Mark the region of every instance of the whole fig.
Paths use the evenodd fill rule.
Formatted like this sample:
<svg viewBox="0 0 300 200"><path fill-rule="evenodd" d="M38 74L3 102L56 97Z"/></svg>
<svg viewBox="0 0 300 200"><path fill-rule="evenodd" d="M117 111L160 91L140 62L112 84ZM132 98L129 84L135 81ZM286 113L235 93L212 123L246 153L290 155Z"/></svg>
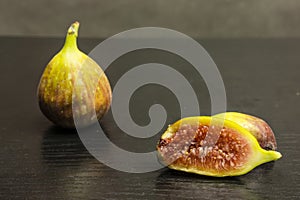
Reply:
<svg viewBox="0 0 300 200"><path fill-rule="evenodd" d="M91 124L102 118L102 117L108 110L110 106L112 98L111 89L109 82L103 71L97 63L77 48L77 40L79 23L75 22L69 27L63 48L53 57L46 67L39 82L38 91L38 99L40 108L43 114L51 121L55 124L67 128L73 128L77 126L83 127Z"/></svg>
<svg viewBox="0 0 300 200"><path fill-rule="evenodd" d="M162 135L157 147L158 154L162 162L172 169L204 175L219 177L243 175L247 173L257 166L264 163L279 159L281 155L280 153L272 150L268 151L261 148L255 137L246 129L234 122L225 119L202 116L200 117L191 117L180 120L169 126L165 133Z"/></svg>

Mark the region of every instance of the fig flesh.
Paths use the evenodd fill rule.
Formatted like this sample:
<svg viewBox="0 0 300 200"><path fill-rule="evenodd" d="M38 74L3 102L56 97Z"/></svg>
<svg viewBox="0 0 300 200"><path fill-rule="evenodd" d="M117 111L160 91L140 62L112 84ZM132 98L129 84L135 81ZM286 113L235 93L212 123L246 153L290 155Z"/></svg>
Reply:
<svg viewBox="0 0 300 200"><path fill-rule="evenodd" d="M202 116L200 117L195 117L185 118L169 126L165 133L162 135L157 147L158 154L163 163L172 169L184 171L198 174L218 177L244 175L260 164L279 159L282 155L278 152L274 151L269 151L262 149L254 136L248 131L239 125L229 120L210 117Z"/></svg>
<svg viewBox="0 0 300 200"><path fill-rule="evenodd" d="M258 142L263 149L270 150L275 150L277 149L277 145L275 136L271 128L268 124L268 123L261 119L257 117L242 113L234 112L228 112L224 113L221 113L214 116L217 117L224 118L226 119L234 122L238 124L249 131L258 141Z"/></svg>
<svg viewBox="0 0 300 200"><path fill-rule="evenodd" d="M63 48L53 57L46 67L42 75L38 88L38 95L39 105L42 112L47 118L55 124L65 128L75 128L75 123L74 119L76 118L76 125L83 127L91 124L102 118L102 117L108 110L110 106L112 98L111 89L109 82L103 71L97 63L77 48L77 40L79 23L75 21L68 30Z"/></svg>

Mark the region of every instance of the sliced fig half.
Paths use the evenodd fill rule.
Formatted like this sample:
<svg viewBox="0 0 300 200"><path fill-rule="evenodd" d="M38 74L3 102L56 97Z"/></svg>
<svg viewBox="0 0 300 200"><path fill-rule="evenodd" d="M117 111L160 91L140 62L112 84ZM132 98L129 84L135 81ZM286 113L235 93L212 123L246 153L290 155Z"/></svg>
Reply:
<svg viewBox="0 0 300 200"><path fill-rule="evenodd" d="M210 117L202 116L200 117L191 117L180 120L169 126L165 133L162 135L157 147L159 157L164 164L173 169L204 175L220 177L242 175L247 173L260 164L279 159L282 155L278 152L274 151L269 151L262 149L254 136L247 130L241 126L229 120L215 117Z"/></svg>
<svg viewBox="0 0 300 200"><path fill-rule="evenodd" d="M275 136L271 128L266 121L265 121L260 118L250 115L242 113L234 112L228 112L224 113L221 113L214 116L224 118L234 122L238 124L249 131L258 141L258 142L263 149L270 150L275 150L277 149L277 145L276 141Z"/></svg>

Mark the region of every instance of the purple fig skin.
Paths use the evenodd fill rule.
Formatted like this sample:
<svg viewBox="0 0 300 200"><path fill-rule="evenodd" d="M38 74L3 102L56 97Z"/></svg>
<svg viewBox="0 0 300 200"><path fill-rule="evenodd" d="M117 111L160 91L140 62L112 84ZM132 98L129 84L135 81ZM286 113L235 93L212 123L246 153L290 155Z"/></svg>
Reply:
<svg viewBox="0 0 300 200"><path fill-rule="evenodd" d="M258 141L258 142L263 149L270 150L275 150L277 149L277 145L275 136L271 128L268 124L268 123L261 119L257 117L250 115L242 113L234 112L228 112L224 113L221 113L213 116L216 117L221 117L221 118L225 117L225 119L232 121L236 123L249 131Z"/></svg>

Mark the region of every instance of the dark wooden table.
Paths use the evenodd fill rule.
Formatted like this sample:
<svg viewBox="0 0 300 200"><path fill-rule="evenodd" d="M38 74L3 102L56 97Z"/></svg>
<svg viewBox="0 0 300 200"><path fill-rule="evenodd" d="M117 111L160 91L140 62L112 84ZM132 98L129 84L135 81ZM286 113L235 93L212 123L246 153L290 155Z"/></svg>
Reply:
<svg viewBox="0 0 300 200"><path fill-rule="evenodd" d="M300 153L299 149L300 135L300 39L219 39L199 40L215 61L223 77L227 95L228 110L244 112L260 116L270 123L277 137L278 149L283 155L282 159L258 167L246 175L232 178L213 178L174 171L165 168L154 172L142 174L132 174L117 171L106 166L93 158L85 148L75 131L66 131L53 126L40 112L37 104L36 93L37 85L41 74L45 66L50 59L61 47L64 39L28 38L18 38L0 37L0 45L0 86L1 95L0 114L0 199L159 199L298 199L300 195ZM168 93L162 88L151 89L151 87L134 96L137 102L131 106L143 107L142 100L145 95L148 103L161 101L168 106L174 99L161 96ZM119 132L114 131L114 142L120 146L126 142L131 143L137 147L146 146L146 151L153 150L156 141L148 141L149 146L141 145L140 140L133 140L124 136L118 137ZM146 56L129 55L113 65L128 67L144 62L153 61ZM151 58L172 65L188 65L181 60L169 59L170 54L150 50ZM206 114L210 113L210 105L208 93L202 81L203 92L200 96L201 113ZM79 39L79 46L83 51L88 52L102 40L92 39ZM113 86L119 76L120 68L115 67L108 70L107 74ZM167 124L177 120L179 114L177 108L172 106L168 109L169 114ZM142 113L135 113L135 120L146 121L146 107ZM107 115L102 124L107 127L116 127ZM155 95L155 91L162 95ZM152 139L159 138L159 134Z"/></svg>

